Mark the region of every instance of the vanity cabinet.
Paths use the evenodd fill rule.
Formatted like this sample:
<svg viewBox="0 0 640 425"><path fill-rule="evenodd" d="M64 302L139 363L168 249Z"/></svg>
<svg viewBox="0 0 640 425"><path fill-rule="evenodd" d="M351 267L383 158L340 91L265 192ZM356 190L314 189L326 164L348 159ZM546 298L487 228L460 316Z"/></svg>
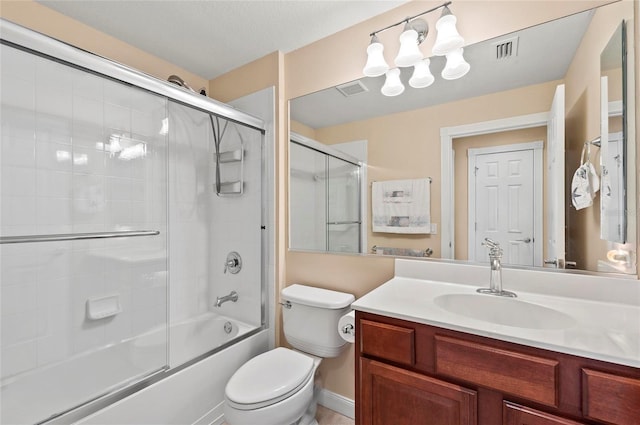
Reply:
<svg viewBox="0 0 640 425"><path fill-rule="evenodd" d="M356 424L361 425L454 425L560 425L597 424L640 425L640 369L449 330L433 326L357 311L356 322Z"/></svg>

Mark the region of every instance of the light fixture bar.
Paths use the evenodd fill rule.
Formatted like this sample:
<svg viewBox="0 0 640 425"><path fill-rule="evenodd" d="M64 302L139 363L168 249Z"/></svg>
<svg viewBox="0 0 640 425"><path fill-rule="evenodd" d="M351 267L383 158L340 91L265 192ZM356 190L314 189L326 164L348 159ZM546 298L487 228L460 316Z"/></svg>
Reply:
<svg viewBox="0 0 640 425"><path fill-rule="evenodd" d="M452 4L452 1L447 1L447 2L426 11L420 13L413 16L408 17L396 23L392 24L388 26L370 33L369 37L372 37L379 33L380 33L397 26L410 21L416 18L426 14L448 6Z"/></svg>

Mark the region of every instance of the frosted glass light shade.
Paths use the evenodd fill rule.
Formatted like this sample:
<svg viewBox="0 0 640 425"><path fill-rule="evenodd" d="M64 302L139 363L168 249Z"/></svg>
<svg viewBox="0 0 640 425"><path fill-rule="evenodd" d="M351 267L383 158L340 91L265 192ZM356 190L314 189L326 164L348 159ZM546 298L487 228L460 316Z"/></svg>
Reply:
<svg viewBox="0 0 640 425"><path fill-rule="evenodd" d="M363 70L363 75L370 77L376 77L385 74L389 70L389 66L386 62L383 55L384 46L379 41L377 37L373 36L371 43L367 49L367 54L368 56L366 64Z"/></svg>
<svg viewBox="0 0 640 425"><path fill-rule="evenodd" d="M460 78L468 73L470 69L470 65L466 62L463 56L463 50L464 49L460 48L456 50L447 54L446 57L446 63L445 67L442 72L442 78L448 80L452 80Z"/></svg>
<svg viewBox="0 0 640 425"><path fill-rule="evenodd" d="M437 37L432 50L434 55L442 56L464 46L464 40L459 34L456 27L457 18L446 7L442 15L436 23Z"/></svg>
<svg viewBox="0 0 640 425"><path fill-rule="evenodd" d="M416 88L422 88L430 86L434 81L434 77L431 72L429 67L430 63L430 59L425 59L420 61L414 65L414 71L409 83L410 86Z"/></svg>
<svg viewBox="0 0 640 425"><path fill-rule="evenodd" d="M381 90L381 93L386 96L396 96L401 94L404 92L405 88L400 79L400 70L396 68L386 71L386 77L385 82Z"/></svg>
<svg viewBox="0 0 640 425"><path fill-rule="evenodd" d="M414 66L418 61L422 60L423 56L418 46L418 32L412 28L407 24L403 32L399 38L401 45L398 53L395 59L395 64L400 67L407 67Z"/></svg>

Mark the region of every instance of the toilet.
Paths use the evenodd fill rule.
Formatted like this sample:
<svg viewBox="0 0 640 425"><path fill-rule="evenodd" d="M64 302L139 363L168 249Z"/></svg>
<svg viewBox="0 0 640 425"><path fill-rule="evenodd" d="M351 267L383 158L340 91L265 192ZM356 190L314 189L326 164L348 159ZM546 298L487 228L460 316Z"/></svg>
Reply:
<svg viewBox="0 0 640 425"><path fill-rule="evenodd" d="M322 358L336 357L345 349L346 341L341 338L338 332L338 320L348 312L355 297L351 294L296 284L283 289L281 293L283 318L283 327L285 338L294 349L279 347L259 355L248 361L235 372L226 385L224 410L225 422L229 425L318 425L315 416L317 403L314 394L314 376Z"/></svg>

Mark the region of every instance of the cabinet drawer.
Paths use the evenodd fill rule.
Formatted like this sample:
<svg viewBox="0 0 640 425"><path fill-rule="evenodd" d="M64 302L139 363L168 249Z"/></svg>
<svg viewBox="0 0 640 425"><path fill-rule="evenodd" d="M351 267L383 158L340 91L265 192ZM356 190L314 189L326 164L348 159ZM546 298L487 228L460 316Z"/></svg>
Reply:
<svg viewBox="0 0 640 425"><path fill-rule="evenodd" d="M402 327L366 320L361 320L360 325L360 332L361 350L363 354L369 355L395 362L408 365L413 365L415 361L415 331L410 328Z"/></svg>
<svg viewBox="0 0 640 425"><path fill-rule="evenodd" d="M498 390L550 406L557 406L557 374L558 362L556 361L507 350L494 348L485 345L437 335L435 339L436 350L436 373L467 381L481 386Z"/></svg>
<svg viewBox="0 0 640 425"><path fill-rule="evenodd" d="M585 417L614 424L623 425L637 424L640 419L640 380L624 377L582 368L583 410Z"/></svg>
<svg viewBox="0 0 640 425"><path fill-rule="evenodd" d="M582 425L581 423L570 420L543 412L530 408L507 402L503 402L503 425Z"/></svg>

